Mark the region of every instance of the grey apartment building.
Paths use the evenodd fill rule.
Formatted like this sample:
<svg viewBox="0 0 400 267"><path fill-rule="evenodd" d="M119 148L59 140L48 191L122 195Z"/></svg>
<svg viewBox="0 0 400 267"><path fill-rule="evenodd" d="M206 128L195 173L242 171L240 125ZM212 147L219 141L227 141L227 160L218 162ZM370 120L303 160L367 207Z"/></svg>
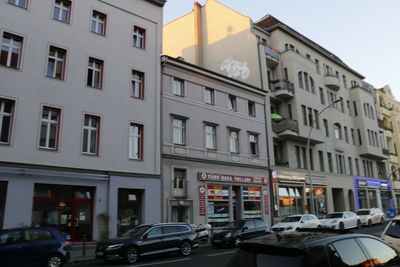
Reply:
<svg viewBox="0 0 400 267"><path fill-rule="evenodd" d="M222 226L233 220L255 218L270 220L267 141L265 127L265 100L266 92L250 85L186 62L182 58L178 59L162 56L162 142L163 212L162 217L164 221L179 221L198 224L208 223L215 227Z"/></svg>
<svg viewBox="0 0 400 267"><path fill-rule="evenodd" d="M108 235L113 236L127 228L142 223L159 222L161 213L160 152L160 56L162 21L162 8L165 2L160 0L89 0L81 1L59 0L5 0L0 2L0 33L1 37L0 76L0 228L16 227L22 225L53 226L70 235L73 241L95 240ZM103 225L109 218L109 229Z"/></svg>

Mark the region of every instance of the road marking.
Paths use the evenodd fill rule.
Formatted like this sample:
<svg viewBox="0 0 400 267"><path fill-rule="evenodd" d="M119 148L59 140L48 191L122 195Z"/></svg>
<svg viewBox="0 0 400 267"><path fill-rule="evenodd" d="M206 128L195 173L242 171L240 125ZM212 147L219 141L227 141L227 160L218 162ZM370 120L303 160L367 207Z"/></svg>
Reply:
<svg viewBox="0 0 400 267"><path fill-rule="evenodd" d="M135 265L136 267L145 266L159 265L164 264L177 262L190 260L193 258L186 258L182 259L172 260L167 261L157 262L143 264L139 264Z"/></svg>
<svg viewBox="0 0 400 267"><path fill-rule="evenodd" d="M219 253L212 254L206 255L210 257L222 255L235 253L237 251L235 250L236 251L231 251Z"/></svg>

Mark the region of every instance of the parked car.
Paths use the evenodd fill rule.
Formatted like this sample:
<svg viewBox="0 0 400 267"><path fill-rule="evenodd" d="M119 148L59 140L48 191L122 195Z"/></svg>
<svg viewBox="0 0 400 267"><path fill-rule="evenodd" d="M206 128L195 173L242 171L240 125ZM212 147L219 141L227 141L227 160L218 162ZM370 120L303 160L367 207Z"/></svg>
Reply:
<svg viewBox="0 0 400 267"><path fill-rule="evenodd" d="M381 239L382 239L387 243L392 246L399 251L400 251L400 216L396 216L395 218L391 219L385 228L381 235Z"/></svg>
<svg viewBox="0 0 400 267"><path fill-rule="evenodd" d="M301 228L319 228L321 227L321 223L318 218L314 215L310 214L300 214L298 215L292 215L285 218L279 223L272 226L272 231L276 233L279 232L292 232L297 230Z"/></svg>
<svg viewBox="0 0 400 267"><path fill-rule="evenodd" d="M106 261L117 259L125 259L126 262L131 264L136 262L140 256L171 252L180 252L182 255L187 256L191 254L193 248L198 247L199 244L197 234L193 228L190 225L182 223L161 223L159 224L152 224L140 225L128 231L119 238L103 241L98 243L95 252L96 258L102 259Z"/></svg>
<svg viewBox="0 0 400 267"><path fill-rule="evenodd" d="M372 208L370 209L361 209L357 210L356 214L360 217L361 224L370 226L373 224L379 224L377 223L383 224L385 216L381 209L376 208Z"/></svg>
<svg viewBox="0 0 400 267"><path fill-rule="evenodd" d="M215 247L230 245L236 245L243 240L263 235L268 232L268 227L266 223L262 220L258 219L248 219L246 220L239 220L231 222L223 228L221 232L214 233L211 239L211 244Z"/></svg>
<svg viewBox="0 0 400 267"><path fill-rule="evenodd" d="M209 224L201 225L197 226L196 224L190 224L190 226L194 229L197 234L198 238L201 243L207 243L209 240L209 229L211 229L211 225Z"/></svg>
<svg viewBox="0 0 400 267"><path fill-rule="evenodd" d="M58 229L47 227L28 227L26 228L20 228L8 229L0 231L0 266L4 267L29 266L44 266L59 267L64 265L69 260L70 256L68 242Z"/></svg>
<svg viewBox="0 0 400 267"><path fill-rule="evenodd" d="M360 267L375 266L400 266L400 258L396 250L374 236L362 234L343 234L333 233L335 230L321 229L317 229L305 230L301 229L297 232L283 235L279 235L271 234L238 243L240 248L228 264L227 267L269 267L314 267L329 266L333 267L356 266Z"/></svg>
<svg viewBox="0 0 400 267"><path fill-rule="evenodd" d="M343 212L337 212L331 213L326 216L326 218L321 220L321 226L323 227L335 229L361 228L361 221L358 215L353 212L349 211L345 211Z"/></svg>

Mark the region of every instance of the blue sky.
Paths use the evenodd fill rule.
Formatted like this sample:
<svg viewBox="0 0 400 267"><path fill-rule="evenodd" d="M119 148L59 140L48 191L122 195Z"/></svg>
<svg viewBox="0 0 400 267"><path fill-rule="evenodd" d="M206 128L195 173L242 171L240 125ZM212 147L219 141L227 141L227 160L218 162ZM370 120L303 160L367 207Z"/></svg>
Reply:
<svg viewBox="0 0 400 267"><path fill-rule="evenodd" d="M351 67L366 76L366 81L379 88L385 85L390 85L395 96L400 102L400 0L336 0L332 1L320 0L277 0L273 1L261 0L218 0L222 3L241 13L250 17L254 22L267 14L272 15L338 56ZM164 19L166 23L187 13L192 10L194 1L190 0L168 0L164 10ZM207 0L199 0L199 4L205 4Z"/></svg>

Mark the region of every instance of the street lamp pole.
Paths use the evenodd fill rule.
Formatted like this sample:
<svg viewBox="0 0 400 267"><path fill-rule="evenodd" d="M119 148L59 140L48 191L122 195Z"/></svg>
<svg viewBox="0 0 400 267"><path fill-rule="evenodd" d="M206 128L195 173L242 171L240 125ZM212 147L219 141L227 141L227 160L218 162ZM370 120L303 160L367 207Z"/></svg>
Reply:
<svg viewBox="0 0 400 267"><path fill-rule="evenodd" d="M311 161L309 147L310 149L310 139L312 130L317 120L319 120L319 116L326 110L342 100L343 99L338 99L330 104L320 111L311 123L308 134L307 138L306 155L307 157L306 162L308 162L307 168L308 170L310 187L311 189L311 194L310 198L311 206L311 213L315 215L315 206L314 199L313 182L311 166Z"/></svg>

